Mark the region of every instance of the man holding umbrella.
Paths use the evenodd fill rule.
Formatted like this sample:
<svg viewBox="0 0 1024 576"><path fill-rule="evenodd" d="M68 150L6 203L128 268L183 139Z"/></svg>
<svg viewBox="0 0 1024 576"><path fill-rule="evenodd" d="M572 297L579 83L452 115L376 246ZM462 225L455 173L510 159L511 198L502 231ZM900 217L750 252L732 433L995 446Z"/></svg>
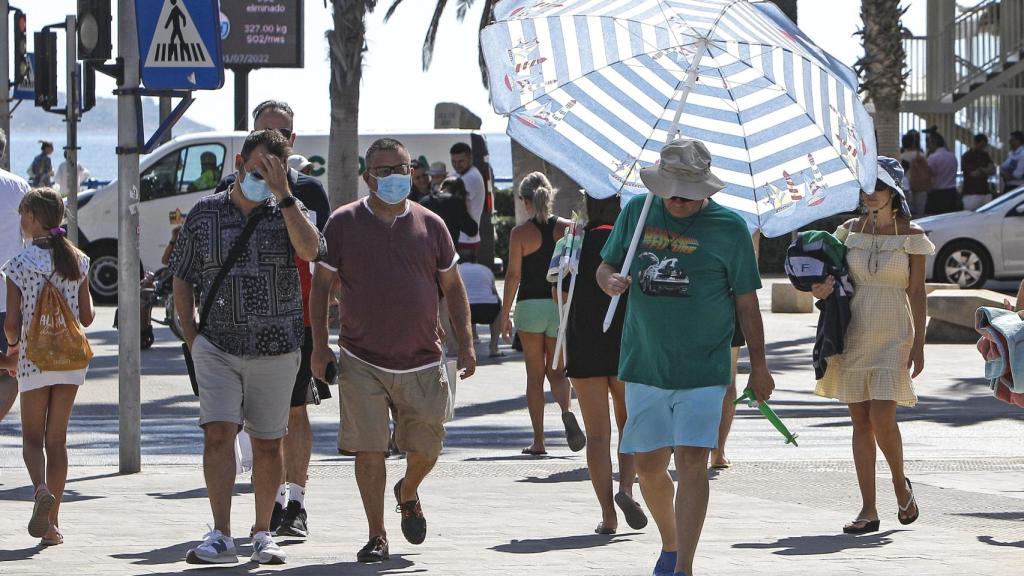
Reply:
<svg viewBox="0 0 1024 576"><path fill-rule="evenodd" d="M631 288L621 347L619 378L625 382L628 419L622 436L621 452L635 454L642 492L662 536L662 552L654 569L654 576L689 575L707 510L709 486L706 470L709 450L716 447L723 398L730 381L730 345L737 316L748 345L751 363L750 385L760 402L768 399L775 387L765 359L764 336L756 291L761 285L750 235L743 219L709 198L726 185L710 172L711 155L701 141L678 138L662 148L660 164L641 170L641 179L654 196L646 226L627 277L615 272L624 261L645 200L635 197L623 210L602 252L603 261L597 273L598 284L611 296L621 295ZM673 508L674 489L667 465L674 455L679 483Z"/></svg>

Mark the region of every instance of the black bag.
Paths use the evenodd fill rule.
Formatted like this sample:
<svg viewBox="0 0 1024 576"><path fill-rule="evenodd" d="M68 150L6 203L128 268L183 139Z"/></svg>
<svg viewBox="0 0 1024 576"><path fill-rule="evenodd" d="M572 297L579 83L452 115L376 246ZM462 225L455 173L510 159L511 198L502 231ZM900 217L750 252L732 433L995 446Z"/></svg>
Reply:
<svg viewBox="0 0 1024 576"><path fill-rule="evenodd" d="M259 221L265 214L264 207L257 207L250 216L241 234L233 245L229 253L210 287L200 310L200 320L196 331L197 337L201 334L206 323L212 302L225 278L232 268L247 244ZM182 349L192 389L195 396L199 396L198 386L193 359L188 343L182 342Z"/></svg>

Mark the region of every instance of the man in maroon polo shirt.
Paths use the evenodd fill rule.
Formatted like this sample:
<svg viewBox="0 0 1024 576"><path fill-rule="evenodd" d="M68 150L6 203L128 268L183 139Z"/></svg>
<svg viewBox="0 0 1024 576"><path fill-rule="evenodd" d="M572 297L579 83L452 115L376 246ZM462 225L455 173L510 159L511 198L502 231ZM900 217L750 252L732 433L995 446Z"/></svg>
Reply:
<svg viewBox="0 0 1024 576"><path fill-rule="evenodd" d="M384 520L385 461L390 433L388 427L389 406L394 408L397 447L407 455L407 471L393 488L400 509L402 531L409 543L420 544L426 537L426 524L417 489L433 467L442 447L445 417L450 396L439 334L437 285L447 300L460 346L458 358L463 380L474 373L476 364L466 292L458 272L455 248L442 219L410 199L410 156L400 141L384 138L373 143L365 154L367 170L362 175L371 192L367 198L343 206L332 214L324 231L329 255L317 264L309 300L314 343L312 365L314 376L324 378L327 365L336 359L328 344L327 302L332 283L338 278L341 288L340 374L342 451L356 454L356 478L369 526L369 542L357 553L359 562L377 562L390 558Z"/></svg>

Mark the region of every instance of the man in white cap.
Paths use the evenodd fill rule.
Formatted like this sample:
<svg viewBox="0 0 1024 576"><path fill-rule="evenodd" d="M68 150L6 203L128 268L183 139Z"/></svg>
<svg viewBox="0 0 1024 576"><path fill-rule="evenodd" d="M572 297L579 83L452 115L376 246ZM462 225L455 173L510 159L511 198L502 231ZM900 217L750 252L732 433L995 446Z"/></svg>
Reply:
<svg viewBox="0 0 1024 576"><path fill-rule="evenodd" d="M432 191L436 193L440 191L441 185L448 176L449 173L446 164L443 162L437 161L430 164L428 174L430 177Z"/></svg>
<svg viewBox="0 0 1024 576"><path fill-rule="evenodd" d="M290 169L294 170L299 173L307 175L311 175L313 165L306 157L300 154L293 154L289 156L287 163Z"/></svg>
<svg viewBox="0 0 1024 576"><path fill-rule="evenodd" d="M619 450L635 454L643 495L661 533L662 551L654 570L654 576L690 575L710 495L706 468L710 449L716 448L724 394L731 378L730 345L737 315L750 352L751 370L749 384L759 400L767 400L775 386L766 363L763 328L756 291L761 286L750 234L744 219L709 198L726 185L711 172L711 156L703 142L680 138L662 148L660 164L641 170L641 179L654 196L636 255L626 276L618 274L639 220L644 198L636 197L625 206L603 250L597 280L604 291L612 296L624 294L631 286L621 346L619 378L626 382L627 421ZM668 471L669 461L674 455L679 484L676 490Z"/></svg>

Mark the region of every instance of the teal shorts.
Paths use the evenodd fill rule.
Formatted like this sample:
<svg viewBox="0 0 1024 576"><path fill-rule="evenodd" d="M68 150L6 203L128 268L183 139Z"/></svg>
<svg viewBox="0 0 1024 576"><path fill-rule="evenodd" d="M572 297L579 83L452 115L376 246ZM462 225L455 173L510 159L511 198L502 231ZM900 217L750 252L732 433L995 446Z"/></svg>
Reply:
<svg viewBox="0 0 1024 576"><path fill-rule="evenodd" d="M521 332L530 333L543 333L548 337L557 338L559 322L557 304L551 299L531 299L518 301L516 305L514 318L516 329Z"/></svg>

